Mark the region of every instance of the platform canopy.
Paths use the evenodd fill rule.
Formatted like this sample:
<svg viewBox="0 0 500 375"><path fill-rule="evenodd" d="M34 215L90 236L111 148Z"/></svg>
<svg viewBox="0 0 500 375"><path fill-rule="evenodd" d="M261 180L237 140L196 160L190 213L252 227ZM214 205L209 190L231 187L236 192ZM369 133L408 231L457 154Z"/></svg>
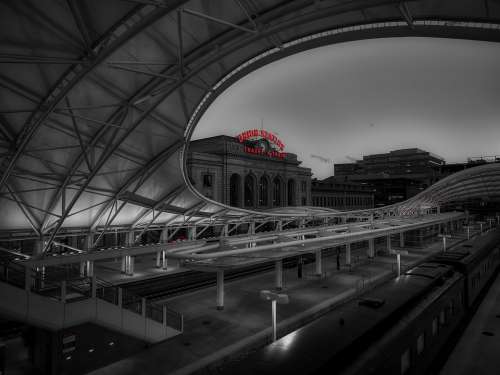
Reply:
<svg viewBox="0 0 500 375"><path fill-rule="evenodd" d="M215 98L236 80L263 65L303 50L344 41L372 38L416 36L474 39L499 42L500 38L500 1L493 0L396 1L392 0L312 1L243 0L191 1L148 0L3 0L0 4L0 232L26 231L49 238L47 247L57 235L69 230L86 232L105 231L111 228L148 228L162 225L259 216L263 213L227 207L202 197L190 184L185 174L185 158L189 139L199 119ZM263 214L267 216L314 216L326 209L303 208ZM426 200L430 203L442 202L440 198Z"/></svg>

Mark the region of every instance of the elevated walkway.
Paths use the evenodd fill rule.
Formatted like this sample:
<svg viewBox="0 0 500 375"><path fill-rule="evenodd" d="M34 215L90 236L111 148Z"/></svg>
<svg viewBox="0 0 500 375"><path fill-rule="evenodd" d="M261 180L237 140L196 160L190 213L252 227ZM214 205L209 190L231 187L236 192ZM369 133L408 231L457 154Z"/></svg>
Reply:
<svg viewBox="0 0 500 375"><path fill-rule="evenodd" d="M93 323L150 343L156 343L180 334L183 330L183 316L165 306L157 305L142 298L126 293L121 289L96 278L82 278L53 282L44 279L41 272L28 273L14 264L4 264L2 276L0 280L0 293L2 300L9 302L0 304L0 314L36 327L56 331L85 323Z"/></svg>

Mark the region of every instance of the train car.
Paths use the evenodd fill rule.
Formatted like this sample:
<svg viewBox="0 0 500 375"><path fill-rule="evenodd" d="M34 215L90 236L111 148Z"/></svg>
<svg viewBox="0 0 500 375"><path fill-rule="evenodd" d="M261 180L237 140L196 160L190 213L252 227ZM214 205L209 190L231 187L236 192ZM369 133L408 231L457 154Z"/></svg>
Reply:
<svg viewBox="0 0 500 375"><path fill-rule="evenodd" d="M453 250L442 253L433 257L432 261L451 265L460 272L465 275L465 300L469 309L478 304L478 296L485 286L487 282L491 279L500 263L500 230L495 230L476 237L453 249Z"/></svg>
<svg viewBox="0 0 500 375"><path fill-rule="evenodd" d="M262 349L248 355L245 359L224 365L219 369L219 373L228 374L273 374L277 371L289 374L310 374L339 373L350 366L356 359L389 330L404 315L410 313L423 298L436 289L442 289L447 280L455 276L452 267L445 265L431 265L422 268L417 272L405 274L378 287L363 295L363 298L350 301L333 311ZM455 281L461 286L461 275Z"/></svg>
<svg viewBox="0 0 500 375"><path fill-rule="evenodd" d="M274 343L247 355L242 359L224 364L214 373L227 374L274 374L278 371L290 374L376 374L380 373L409 375L435 372L436 359L464 321L485 285L495 276L499 263L500 231L493 231L468 241L452 251L440 254L410 270L400 277L390 281L364 294L361 299L350 301L313 322L285 336Z"/></svg>

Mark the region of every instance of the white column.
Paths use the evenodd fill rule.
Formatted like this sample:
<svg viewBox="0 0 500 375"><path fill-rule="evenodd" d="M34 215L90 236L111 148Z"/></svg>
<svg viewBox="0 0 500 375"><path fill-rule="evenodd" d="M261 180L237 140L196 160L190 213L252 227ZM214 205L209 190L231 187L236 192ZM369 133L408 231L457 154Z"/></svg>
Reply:
<svg viewBox="0 0 500 375"><path fill-rule="evenodd" d="M89 250L92 249L92 243L94 240L94 235L92 233L88 233L85 237L85 250Z"/></svg>
<svg viewBox="0 0 500 375"><path fill-rule="evenodd" d="M127 232L126 236L127 242L127 246L133 246L135 242L135 237L133 229L132 231Z"/></svg>
<svg viewBox="0 0 500 375"><path fill-rule="evenodd" d="M396 255L397 267L397 272L398 278L401 274L401 259L399 251Z"/></svg>
<svg viewBox="0 0 500 375"><path fill-rule="evenodd" d="M127 256L125 255L124 254L121 258L121 273L123 274L127 274Z"/></svg>
<svg viewBox="0 0 500 375"><path fill-rule="evenodd" d="M160 237L160 242L162 242L163 243L168 241L168 227L166 226L164 227L163 228Z"/></svg>
<svg viewBox="0 0 500 375"><path fill-rule="evenodd" d="M97 289L96 278L93 274L91 280L91 294L92 298L96 298L96 293Z"/></svg>
<svg viewBox="0 0 500 375"><path fill-rule="evenodd" d="M228 235L228 224L224 224L222 229L221 231L221 235L219 236L223 237L227 237Z"/></svg>
<svg viewBox="0 0 500 375"><path fill-rule="evenodd" d="M276 280L276 289L278 290L282 290L283 284L283 261L280 259L275 262Z"/></svg>
<svg viewBox="0 0 500 375"><path fill-rule="evenodd" d="M161 261L161 265L163 270L167 270L168 266L168 262L166 256L166 251L164 250L162 251L161 252L161 257L162 257Z"/></svg>
<svg viewBox="0 0 500 375"><path fill-rule="evenodd" d="M346 265L351 266L351 245L350 243L346 243Z"/></svg>
<svg viewBox="0 0 500 375"><path fill-rule="evenodd" d="M250 222L249 225L248 234L250 235L254 235L255 233L255 222ZM248 246L250 247L254 247L256 246L256 242L252 241L253 242L249 242Z"/></svg>
<svg viewBox="0 0 500 375"><path fill-rule="evenodd" d="M60 295L61 302L65 303L66 301L66 289L67 291L66 284L66 280L62 280L61 283L60 287L61 289L61 297Z"/></svg>
<svg viewBox="0 0 500 375"><path fill-rule="evenodd" d="M122 308L123 304L123 290L120 286L118 289L118 307L121 308Z"/></svg>
<svg viewBox="0 0 500 375"><path fill-rule="evenodd" d="M87 276L91 277L94 276L94 261L88 260L87 263Z"/></svg>
<svg viewBox="0 0 500 375"><path fill-rule="evenodd" d="M322 276L322 258L321 254L322 254L321 250L317 250L315 254L315 274L320 276L321 274Z"/></svg>
<svg viewBox="0 0 500 375"><path fill-rule="evenodd" d="M135 263L135 257L133 256L128 256L129 258L129 275L132 276L134 275Z"/></svg>
<svg viewBox="0 0 500 375"><path fill-rule="evenodd" d="M85 277L86 275L86 263L85 261L81 261L80 264L80 277Z"/></svg>
<svg viewBox="0 0 500 375"><path fill-rule="evenodd" d="M161 268L162 266L161 261L161 257L162 251L157 251L156 254L156 268Z"/></svg>
<svg viewBox="0 0 500 375"><path fill-rule="evenodd" d="M282 222L281 220L277 222L276 230L278 231L282 231Z"/></svg>
<svg viewBox="0 0 500 375"><path fill-rule="evenodd" d="M400 234L400 246L402 249L405 245L404 233L402 231Z"/></svg>
<svg viewBox="0 0 500 375"><path fill-rule="evenodd" d="M217 284L216 288L217 292L217 310L223 310L224 308L224 271L222 270L218 270L217 273Z"/></svg>
<svg viewBox="0 0 500 375"><path fill-rule="evenodd" d="M188 240L196 240L197 233L197 229L196 226L193 226L188 228Z"/></svg>
<svg viewBox="0 0 500 375"><path fill-rule="evenodd" d="M272 322L273 338L273 342L276 341L277 337L276 318L277 313L276 312L277 308L277 304L276 300L272 300Z"/></svg>
<svg viewBox="0 0 500 375"><path fill-rule="evenodd" d="M367 254L369 258L374 258L375 254L374 238L372 238L368 240L368 254Z"/></svg>
<svg viewBox="0 0 500 375"><path fill-rule="evenodd" d="M25 290L27 291L31 291L33 281L32 280L32 268L30 267L25 267Z"/></svg>

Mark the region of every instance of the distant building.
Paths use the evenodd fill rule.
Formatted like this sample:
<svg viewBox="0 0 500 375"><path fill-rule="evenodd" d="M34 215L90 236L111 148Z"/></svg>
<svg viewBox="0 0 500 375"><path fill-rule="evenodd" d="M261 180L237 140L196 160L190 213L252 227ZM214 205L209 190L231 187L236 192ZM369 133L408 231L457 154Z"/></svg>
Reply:
<svg viewBox="0 0 500 375"><path fill-rule="evenodd" d="M342 178L330 177L323 180L313 180L311 186L312 204L315 206L331 208L341 210L345 210L366 209L374 207L374 195L373 186L363 183L348 181Z"/></svg>
<svg viewBox="0 0 500 375"><path fill-rule="evenodd" d="M222 135L193 141L190 144L187 166L192 184L207 197L232 206L253 209L266 209L274 207L306 205L311 205L311 170L300 166L301 161L297 160L297 155L283 151L284 145L277 137L268 132L259 129L242 133L239 138Z"/></svg>
<svg viewBox="0 0 500 375"><path fill-rule="evenodd" d="M468 158L467 162L463 163L451 163L442 165L440 169L440 173L441 177L445 177L451 174L458 172L462 170L481 165L492 163L500 163L500 155L496 155L494 156L486 156L472 157Z"/></svg>
<svg viewBox="0 0 500 375"><path fill-rule="evenodd" d="M334 174L336 178L343 177L349 181L363 182L373 185L375 192L375 205L380 206L394 203L408 199L431 185L441 178L441 168L445 163L442 158L429 152L416 148L391 151L387 153L363 156L363 159L354 163L334 164Z"/></svg>

